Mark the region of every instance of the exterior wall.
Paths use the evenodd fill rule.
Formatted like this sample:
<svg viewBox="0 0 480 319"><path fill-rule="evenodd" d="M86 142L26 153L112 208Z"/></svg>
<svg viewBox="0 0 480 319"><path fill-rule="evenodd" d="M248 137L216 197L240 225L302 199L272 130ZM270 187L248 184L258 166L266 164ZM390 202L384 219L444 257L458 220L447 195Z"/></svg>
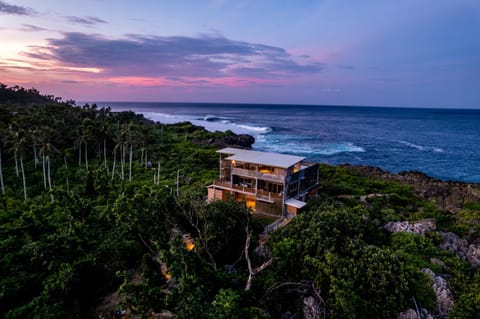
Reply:
<svg viewBox="0 0 480 319"><path fill-rule="evenodd" d="M314 165L310 166L299 171L287 177L287 198L296 198L301 195L308 191L312 188L317 185L319 170L319 164Z"/></svg>
<svg viewBox="0 0 480 319"><path fill-rule="evenodd" d="M282 214L282 200L275 200L274 203L270 203L259 200L257 200L256 203L256 212L280 217Z"/></svg>
<svg viewBox="0 0 480 319"><path fill-rule="evenodd" d="M215 200L225 200L226 198L224 191L218 189L212 188L214 187L209 187L208 190L208 201Z"/></svg>
<svg viewBox="0 0 480 319"><path fill-rule="evenodd" d="M286 205L286 210L287 214L297 215L298 211L299 210L295 207L288 205Z"/></svg>

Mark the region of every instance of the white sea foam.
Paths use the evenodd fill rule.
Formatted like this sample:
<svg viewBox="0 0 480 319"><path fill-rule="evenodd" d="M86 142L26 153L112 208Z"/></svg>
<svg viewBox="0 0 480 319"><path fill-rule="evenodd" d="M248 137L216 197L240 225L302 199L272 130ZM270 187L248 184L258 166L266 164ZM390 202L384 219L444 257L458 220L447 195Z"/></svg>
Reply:
<svg viewBox="0 0 480 319"><path fill-rule="evenodd" d="M243 124L238 124L224 118L209 114L203 117L198 117L186 115L176 115L154 112L141 112L146 118L166 124L170 124L188 121L197 126L202 126L209 131L224 131L230 130L237 134L250 134L257 138L262 134L266 134L272 131L271 127L266 127ZM221 121L216 121L213 119L218 119Z"/></svg>
<svg viewBox="0 0 480 319"><path fill-rule="evenodd" d="M210 114L208 114L204 116L203 119L203 120L207 121L211 120L215 120L219 118L218 117L214 115Z"/></svg>
<svg viewBox="0 0 480 319"><path fill-rule="evenodd" d="M294 154L302 154L306 156L328 156L337 154L342 153L354 153L365 152L365 149L352 143L332 143L320 144L313 147L309 146L309 144L288 142L284 143L279 142L275 143L270 143L261 141L258 145L260 149L273 152L288 152Z"/></svg>
<svg viewBox="0 0 480 319"><path fill-rule="evenodd" d="M442 153L445 151L441 148L437 147L424 146L418 145L405 141L401 140L403 141L397 141L397 142L413 148L417 149L421 151L432 151L438 153Z"/></svg>
<svg viewBox="0 0 480 319"><path fill-rule="evenodd" d="M271 132L273 130L269 127L258 127L249 125L241 124L232 124L234 125L247 130L258 132L264 134Z"/></svg>
<svg viewBox="0 0 480 319"><path fill-rule="evenodd" d="M415 148L419 150L425 150L425 147L423 146L418 145L405 141L397 141L400 143L410 147Z"/></svg>
<svg viewBox="0 0 480 319"><path fill-rule="evenodd" d="M365 149L352 143L346 142L348 143L332 143L326 144L324 149L319 150L318 154L327 155L332 155L340 153L350 153L365 152Z"/></svg>

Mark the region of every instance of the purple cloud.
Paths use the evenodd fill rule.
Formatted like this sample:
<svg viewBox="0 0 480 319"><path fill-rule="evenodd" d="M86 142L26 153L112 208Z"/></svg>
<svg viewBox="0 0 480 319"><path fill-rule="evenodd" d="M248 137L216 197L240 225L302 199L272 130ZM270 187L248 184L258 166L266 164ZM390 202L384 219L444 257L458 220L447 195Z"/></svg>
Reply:
<svg viewBox="0 0 480 319"><path fill-rule="evenodd" d="M81 24L89 26L93 26L93 25L102 23L104 24L108 22L104 20L96 17L88 16L83 17L69 16L65 16L65 19L70 22L73 23L77 24Z"/></svg>
<svg viewBox="0 0 480 319"><path fill-rule="evenodd" d="M289 75L321 72L324 67L322 63L313 61L301 63L295 61L295 57L282 48L266 45L232 40L218 35L212 36L187 37L177 36L166 37L138 35L128 35L122 39L109 39L99 35L72 32L64 33L62 38L47 39L47 46L32 47L30 51L25 53L28 57L36 59L55 61L65 66L98 68L107 74L115 76L162 76L185 77L217 77L236 76L262 78L274 78Z"/></svg>
<svg viewBox="0 0 480 319"><path fill-rule="evenodd" d="M3 1L0 1L0 14L25 15L28 16L36 15L34 14L38 13L34 10L30 8L14 5L9 4Z"/></svg>
<svg viewBox="0 0 480 319"><path fill-rule="evenodd" d="M22 24L22 28L19 30L27 32L33 32L46 31L47 29L39 27L34 25L26 24Z"/></svg>

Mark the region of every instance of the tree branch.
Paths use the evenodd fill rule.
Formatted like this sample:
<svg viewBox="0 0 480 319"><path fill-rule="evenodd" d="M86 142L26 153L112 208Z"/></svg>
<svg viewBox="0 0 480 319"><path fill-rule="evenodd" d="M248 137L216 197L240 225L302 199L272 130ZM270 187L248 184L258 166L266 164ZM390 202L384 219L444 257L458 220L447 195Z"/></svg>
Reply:
<svg viewBox="0 0 480 319"><path fill-rule="evenodd" d="M251 285L254 278L257 274L267 268L273 262L273 258L270 259L265 262L261 265L255 268L252 268L251 259L250 261L249 252L249 248L251 239L252 231L249 230L249 224L247 221L246 228L246 234L247 232L246 239L244 253L247 263L249 274L246 284L245 288L245 292L251 289Z"/></svg>
<svg viewBox="0 0 480 319"><path fill-rule="evenodd" d="M148 250L154 255L157 253L152 249L153 248L149 245L148 245L141 235L142 234L138 233L137 234L139 237L141 241Z"/></svg>

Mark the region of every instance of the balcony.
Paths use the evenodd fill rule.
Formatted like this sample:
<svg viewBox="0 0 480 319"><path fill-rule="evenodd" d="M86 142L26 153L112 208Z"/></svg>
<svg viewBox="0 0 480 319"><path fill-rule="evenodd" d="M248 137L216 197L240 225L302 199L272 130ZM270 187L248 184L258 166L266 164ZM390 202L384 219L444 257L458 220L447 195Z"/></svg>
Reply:
<svg viewBox="0 0 480 319"><path fill-rule="evenodd" d="M266 191L259 189L258 188L256 197L259 201L260 200L271 203L275 202L275 200L282 200L283 198L283 193L275 193Z"/></svg>
<svg viewBox="0 0 480 319"><path fill-rule="evenodd" d="M230 189L231 187L231 182L223 180L216 180L212 183L216 186L218 186L222 188Z"/></svg>
<svg viewBox="0 0 480 319"><path fill-rule="evenodd" d="M284 182L284 176L280 175L271 174L263 173L253 170L244 169L235 167L232 167L232 174L245 177L255 178L264 180L268 181L272 181L282 183Z"/></svg>
<svg viewBox="0 0 480 319"><path fill-rule="evenodd" d="M213 182L214 185L226 190L232 190L246 194L250 194L255 195L256 191L256 189L245 185L232 184L231 182L222 180L217 180Z"/></svg>
<svg viewBox="0 0 480 319"><path fill-rule="evenodd" d="M260 200L271 203L275 202L277 200L283 200L283 193L277 193L265 191L261 189L257 189L253 187L250 187L246 185L238 184L232 184L228 181L221 180L217 180L212 183L218 187L225 190L230 190L241 193L249 195L255 195L258 200Z"/></svg>

